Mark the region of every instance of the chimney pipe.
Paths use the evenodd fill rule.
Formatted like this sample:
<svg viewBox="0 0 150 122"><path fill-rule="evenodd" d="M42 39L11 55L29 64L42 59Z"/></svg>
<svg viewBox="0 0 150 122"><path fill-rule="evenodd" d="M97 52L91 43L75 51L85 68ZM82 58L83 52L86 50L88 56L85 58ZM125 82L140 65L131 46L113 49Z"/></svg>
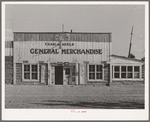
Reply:
<svg viewBox="0 0 150 122"><path fill-rule="evenodd" d="M71 32L72 34L72 29Z"/></svg>

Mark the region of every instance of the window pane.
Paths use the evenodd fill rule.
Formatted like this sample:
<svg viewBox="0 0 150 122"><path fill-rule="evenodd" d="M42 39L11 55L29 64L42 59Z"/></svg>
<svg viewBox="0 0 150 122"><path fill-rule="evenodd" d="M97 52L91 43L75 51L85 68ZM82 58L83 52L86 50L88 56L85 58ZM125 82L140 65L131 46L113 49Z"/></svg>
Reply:
<svg viewBox="0 0 150 122"><path fill-rule="evenodd" d="M114 71L120 71L119 68L119 66L115 66Z"/></svg>
<svg viewBox="0 0 150 122"><path fill-rule="evenodd" d="M128 71L131 72L132 72L132 66L128 66Z"/></svg>
<svg viewBox="0 0 150 122"><path fill-rule="evenodd" d="M114 78L119 78L119 73L115 73L114 76Z"/></svg>
<svg viewBox="0 0 150 122"><path fill-rule="evenodd" d="M32 65L32 70L33 72L37 72L37 65Z"/></svg>
<svg viewBox="0 0 150 122"><path fill-rule="evenodd" d="M97 72L101 72L102 70L102 65L96 65L96 70Z"/></svg>
<svg viewBox="0 0 150 122"><path fill-rule="evenodd" d="M121 78L126 78L126 73L121 73Z"/></svg>
<svg viewBox="0 0 150 122"><path fill-rule="evenodd" d="M30 79L30 73L24 73L24 79Z"/></svg>
<svg viewBox="0 0 150 122"><path fill-rule="evenodd" d="M24 71L30 71L30 65L24 65Z"/></svg>
<svg viewBox="0 0 150 122"><path fill-rule="evenodd" d="M96 73L96 79L102 79L102 73Z"/></svg>
<svg viewBox="0 0 150 122"><path fill-rule="evenodd" d="M135 72L139 72L139 66L134 66L134 70Z"/></svg>
<svg viewBox="0 0 150 122"><path fill-rule="evenodd" d="M66 68L65 73L65 75L70 75L70 68Z"/></svg>
<svg viewBox="0 0 150 122"><path fill-rule="evenodd" d="M122 72L126 72L126 66L121 66L121 70Z"/></svg>
<svg viewBox="0 0 150 122"><path fill-rule="evenodd" d="M95 73L89 73L89 79L95 79Z"/></svg>
<svg viewBox="0 0 150 122"><path fill-rule="evenodd" d="M132 73L127 73L127 78L132 78Z"/></svg>
<svg viewBox="0 0 150 122"><path fill-rule="evenodd" d="M89 72L95 72L95 65L89 65Z"/></svg>
<svg viewBox="0 0 150 122"><path fill-rule="evenodd" d="M134 73L134 78L139 78L139 73Z"/></svg>
<svg viewBox="0 0 150 122"><path fill-rule="evenodd" d="M37 73L32 73L32 79L37 79Z"/></svg>

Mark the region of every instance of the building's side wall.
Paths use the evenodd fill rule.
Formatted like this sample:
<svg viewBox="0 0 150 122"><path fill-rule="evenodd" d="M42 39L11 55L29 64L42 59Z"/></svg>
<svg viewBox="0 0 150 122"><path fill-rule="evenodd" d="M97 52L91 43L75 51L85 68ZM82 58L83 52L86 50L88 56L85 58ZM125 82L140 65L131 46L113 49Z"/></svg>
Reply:
<svg viewBox="0 0 150 122"><path fill-rule="evenodd" d="M5 83L8 84L12 84L13 82L13 56L5 56Z"/></svg>

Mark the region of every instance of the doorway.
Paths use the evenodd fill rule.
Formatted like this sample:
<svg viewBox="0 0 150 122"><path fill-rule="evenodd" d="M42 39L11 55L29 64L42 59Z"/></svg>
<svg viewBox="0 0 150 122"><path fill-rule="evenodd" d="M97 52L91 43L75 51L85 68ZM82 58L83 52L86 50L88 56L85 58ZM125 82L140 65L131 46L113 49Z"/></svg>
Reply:
<svg viewBox="0 0 150 122"><path fill-rule="evenodd" d="M55 85L63 85L63 66L55 66Z"/></svg>

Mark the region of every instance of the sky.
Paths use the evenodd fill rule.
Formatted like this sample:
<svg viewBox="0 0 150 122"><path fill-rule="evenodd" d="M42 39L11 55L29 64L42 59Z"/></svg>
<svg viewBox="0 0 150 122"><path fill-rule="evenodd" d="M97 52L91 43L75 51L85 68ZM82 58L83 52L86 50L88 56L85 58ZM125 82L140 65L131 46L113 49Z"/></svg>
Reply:
<svg viewBox="0 0 150 122"><path fill-rule="evenodd" d="M111 32L112 34L112 54L123 56L128 56L129 48L131 33L132 25L133 29L132 44L131 53L134 54L137 59L141 59L144 55L145 47L145 5L91 5L93 4L87 5L54 5L26 4L10 4L6 5L5 12L5 37L6 41L13 41L13 32L61 32L62 26L64 23L64 31L67 32L73 31L74 32L98 32L96 33Z"/></svg>

